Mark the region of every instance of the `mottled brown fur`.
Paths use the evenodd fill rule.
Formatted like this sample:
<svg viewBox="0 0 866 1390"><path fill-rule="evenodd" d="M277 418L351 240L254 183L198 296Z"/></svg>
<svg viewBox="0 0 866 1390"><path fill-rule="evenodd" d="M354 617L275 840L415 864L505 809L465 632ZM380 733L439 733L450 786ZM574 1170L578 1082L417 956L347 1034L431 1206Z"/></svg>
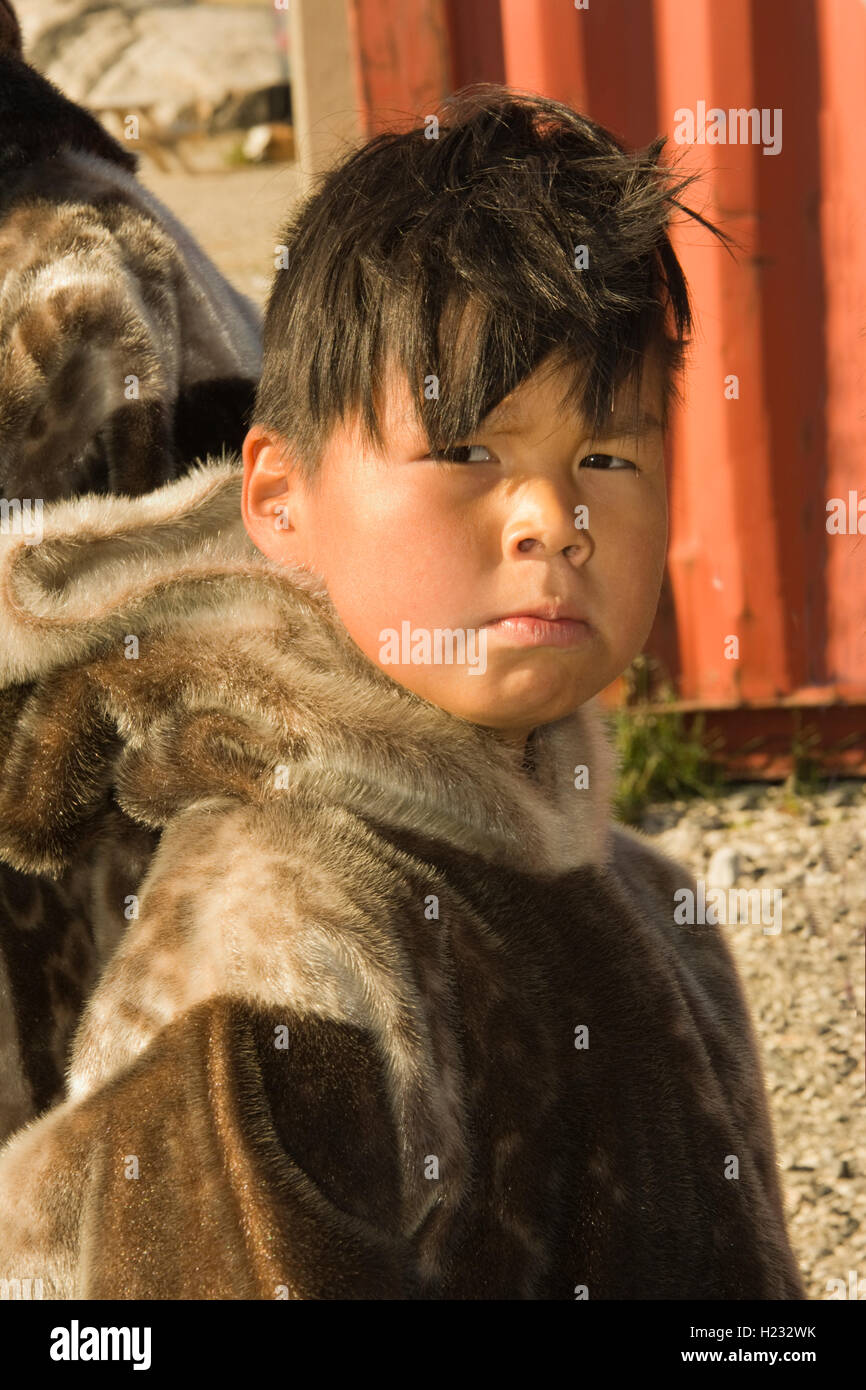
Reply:
<svg viewBox="0 0 866 1390"><path fill-rule="evenodd" d="M12 51L0 51L0 497L52 500L90 491L141 494L182 473L197 458L240 446L249 421L261 359L261 318L257 307L228 284L184 227L137 179L135 142L116 142L86 109L68 100L54 85Z"/></svg>
<svg viewBox="0 0 866 1390"><path fill-rule="evenodd" d="M804 1298L785 1227L758 1051L728 949L718 928L675 926L673 893L690 875L609 818L614 759L594 703L537 733L535 773L524 770L514 749L391 681L350 640L318 580L264 559L242 530L238 462L228 458L139 499L91 498L47 508L42 545L0 536L0 750L7 768L0 793L0 855L17 870L66 875L84 844L122 855L124 823L159 840L137 886L138 915L125 920L122 878L98 909L103 964L77 1026L63 1099L13 1134L0 1156L0 1278L40 1277L52 1298L569 1299L585 1284L591 1298ZM575 789L574 768L589 767L589 789ZM578 1026L589 1027L589 1048L574 1047ZM727 1156L739 1158L739 1178L725 1177Z"/></svg>

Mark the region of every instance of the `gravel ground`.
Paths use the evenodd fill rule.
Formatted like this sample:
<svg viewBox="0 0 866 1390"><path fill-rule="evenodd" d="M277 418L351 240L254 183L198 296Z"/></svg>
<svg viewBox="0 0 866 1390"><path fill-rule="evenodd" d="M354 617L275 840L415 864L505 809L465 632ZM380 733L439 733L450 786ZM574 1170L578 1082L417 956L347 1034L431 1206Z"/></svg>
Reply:
<svg viewBox="0 0 866 1390"><path fill-rule="evenodd" d="M843 780L813 795L793 796L781 786L738 786L712 801L677 801L648 807L639 829L710 886L781 890L781 899L765 898L769 910L760 924L753 921L724 927L742 979L760 1041L772 1111L790 1235L811 1300L842 1296L833 1279L843 1280L848 1298L851 1271L856 1271L858 1296L866 1300L866 1123L864 1119L864 928L866 897L866 784ZM772 918L771 902L781 902L780 917ZM763 929L781 920L778 933Z"/></svg>

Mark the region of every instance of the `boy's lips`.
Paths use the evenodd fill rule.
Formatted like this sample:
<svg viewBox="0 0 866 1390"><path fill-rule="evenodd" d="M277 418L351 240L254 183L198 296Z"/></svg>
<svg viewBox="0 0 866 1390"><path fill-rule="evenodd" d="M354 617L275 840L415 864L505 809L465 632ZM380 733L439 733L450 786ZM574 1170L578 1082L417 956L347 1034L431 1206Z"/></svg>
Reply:
<svg viewBox="0 0 866 1390"><path fill-rule="evenodd" d="M532 617L553 622L563 620L588 623L587 619L573 607L563 602L555 601L549 601L534 605L530 605L516 609L489 619L482 625L487 626L497 622L520 617Z"/></svg>
<svg viewBox="0 0 866 1390"><path fill-rule="evenodd" d="M489 620L482 625L484 629L491 630L516 645L527 646L548 646L571 647L587 639L591 631L590 624L574 610L560 605L546 604L510 613Z"/></svg>

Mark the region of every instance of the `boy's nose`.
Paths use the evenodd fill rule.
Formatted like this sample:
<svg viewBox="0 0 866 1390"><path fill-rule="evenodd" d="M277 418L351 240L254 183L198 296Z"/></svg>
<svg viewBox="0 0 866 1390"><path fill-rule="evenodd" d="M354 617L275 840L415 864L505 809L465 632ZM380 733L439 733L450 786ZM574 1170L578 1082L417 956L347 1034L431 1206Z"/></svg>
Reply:
<svg viewBox="0 0 866 1390"><path fill-rule="evenodd" d="M561 552L573 565L585 563L591 554L593 547L591 539L587 532L580 532L577 539L563 546L540 537L525 537L518 542L516 548L520 553L531 553L535 552L539 555L554 556Z"/></svg>
<svg viewBox="0 0 866 1390"><path fill-rule="evenodd" d="M589 513L586 506L574 506L574 484L551 478L536 478L513 498L510 513L505 523L503 539L505 550L511 554L544 554L550 556L565 552L573 563L583 562L592 554L593 542L589 528Z"/></svg>
<svg viewBox="0 0 866 1390"><path fill-rule="evenodd" d="M520 554L532 554L552 557L562 553L573 563L584 563L592 553L593 543L590 533L587 529L577 529L567 514L559 519L552 519L546 523L538 518L514 529L508 539L509 543L507 548Z"/></svg>

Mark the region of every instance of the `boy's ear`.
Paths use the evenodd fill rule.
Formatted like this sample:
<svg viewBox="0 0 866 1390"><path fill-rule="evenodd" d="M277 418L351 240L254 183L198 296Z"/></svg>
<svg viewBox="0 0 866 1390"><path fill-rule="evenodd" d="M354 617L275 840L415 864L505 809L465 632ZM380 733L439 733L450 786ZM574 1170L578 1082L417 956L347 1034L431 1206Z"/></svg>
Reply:
<svg viewBox="0 0 866 1390"><path fill-rule="evenodd" d="M298 473L292 467L283 441L265 428L254 424L247 433L242 446L244 473L241 508L245 528L258 549L270 558L282 563L300 560L292 542L297 541L296 526L300 484Z"/></svg>

